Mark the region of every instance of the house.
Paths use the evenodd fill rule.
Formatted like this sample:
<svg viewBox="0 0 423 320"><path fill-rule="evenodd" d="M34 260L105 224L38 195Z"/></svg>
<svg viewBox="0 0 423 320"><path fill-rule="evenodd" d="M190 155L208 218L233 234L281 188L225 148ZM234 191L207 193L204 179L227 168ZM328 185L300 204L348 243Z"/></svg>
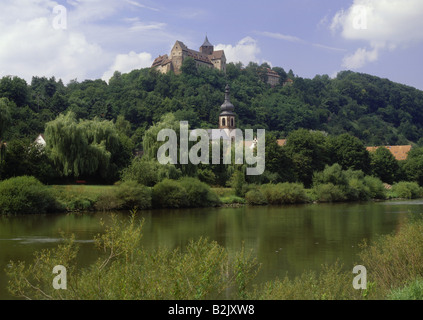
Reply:
<svg viewBox="0 0 423 320"><path fill-rule="evenodd" d="M386 148L392 153L396 160L400 161L407 160L408 157L408 153L411 151L412 147L411 145L404 145L402 146L385 146L385 148ZM379 147L367 147L367 151L371 152L375 152Z"/></svg>
<svg viewBox="0 0 423 320"><path fill-rule="evenodd" d="M284 88L286 86L291 86L292 85L294 81L291 79L287 79L283 84Z"/></svg>
<svg viewBox="0 0 423 320"><path fill-rule="evenodd" d="M196 63L197 67L204 66L202 67L214 68L223 72L226 72L226 57L223 50L214 51L214 46L211 44L206 36L205 40L199 51L197 51L190 49L181 41L176 41L176 42L171 51L170 56L166 55L160 56L154 60L152 67L162 73L174 72L176 74L181 73L181 67L186 58L193 58Z"/></svg>
<svg viewBox="0 0 423 320"><path fill-rule="evenodd" d="M280 83L280 78L281 78L279 74L278 73L274 71L269 68L267 68L266 71L267 83L273 87L278 86Z"/></svg>
<svg viewBox="0 0 423 320"><path fill-rule="evenodd" d="M286 145L287 143L287 139L279 139L278 141L277 139L277 144L282 147Z"/></svg>
<svg viewBox="0 0 423 320"><path fill-rule="evenodd" d="M39 134L39 135L34 142L36 144L42 146L40 147L45 147L46 145L46 143L45 138L43 134Z"/></svg>

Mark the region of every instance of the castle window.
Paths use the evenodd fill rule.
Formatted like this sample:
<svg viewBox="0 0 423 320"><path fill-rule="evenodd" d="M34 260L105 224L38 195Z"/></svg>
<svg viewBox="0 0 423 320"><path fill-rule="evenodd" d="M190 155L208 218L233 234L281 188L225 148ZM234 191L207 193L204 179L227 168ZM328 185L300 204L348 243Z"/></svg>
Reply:
<svg viewBox="0 0 423 320"><path fill-rule="evenodd" d="M222 126L226 126L226 120L224 117L222 120Z"/></svg>
<svg viewBox="0 0 423 320"><path fill-rule="evenodd" d="M234 120L235 119L231 118L231 126L234 127Z"/></svg>

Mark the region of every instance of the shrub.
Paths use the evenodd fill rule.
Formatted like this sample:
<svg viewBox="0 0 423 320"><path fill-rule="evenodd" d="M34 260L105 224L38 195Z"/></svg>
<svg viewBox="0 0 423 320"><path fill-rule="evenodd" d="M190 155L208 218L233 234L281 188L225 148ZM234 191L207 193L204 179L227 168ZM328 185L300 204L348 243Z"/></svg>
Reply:
<svg viewBox="0 0 423 320"><path fill-rule="evenodd" d="M161 182L157 184L153 187L152 194L152 199L153 207L158 208L183 208L189 206L187 190L182 186L180 182L174 180L166 179Z"/></svg>
<svg viewBox="0 0 423 320"><path fill-rule="evenodd" d="M134 181L128 181L120 184L117 188L115 195L120 202L119 208L126 209L131 210L129 209L137 208L142 210L151 208L152 204L151 189Z"/></svg>
<svg viewBox="0 0 423 320"><path fill-rule="evenodd" d="M370 189L369 187L365 185L364 181L356 178L353 178L349 180L348 185L349 183L348 192L348 200L368 200L371 198L371 194Z"/></svg>
<svg viewBox="0 0 423 320"><path fill-rule="evenodd" d="M388 299L393 300L423 300L423 281L422 279L418 279L416 280L411 282L410 284L405 287L401 289L396 289L392 290L390 294L388 295Z"/></svg>
<svg viewBox="0 0 423 320"><path fill-rule="evenodd" d="M408 199L412 199L419 198L421 195L421 189L417 183L415 182L401 182L394 184L391 191L396 197L401 198Z"/></svg>
<svg viewBox="0 0 423 320"><path fill-rule="evenodd" d="M305 203L309 201L304 188L303 184L293 183L282 183L275 185L270 184L261 186L261 191L264 195L268 203L273 205L290 204L294 204Z"/></svg>
<svg viewBox="0 0 423 320"><path fill-rule="evenodd" d="M265 205L268 203L266 198L264 194L258 189L254 189L247 192L245 198L247 204L252 205Z"/></svg>
<svg viewBox="0 0 423 320"><path fill-rule="evenodd" d="M189 242L185 249L162 248L152 251L147 251L142 248L142 222L138 223L133 214L129 223L124 223L113 216L111 223L102 234L95 238L95 245L100 251L100 258L87 267L81 267L78 263L78 246L72 237L56 248L36 252L33 263L19 262L11 262L6 271L9 280L9 291L16 297L32 299L67 300L215 300L225 295L234 300L246 298L248 287L259 271L260 266L256 260L243 249L231 254L216 242L203 239ZM73 290L55 290L51 284L53 266L66 265L68 274L68 287Z"/></svg>
<svg viewBox="0 0 423 320"><path fill-rule="evenodd" d="M383 296L387 294L393 289L402 288L423 274L423 221L415 221L407 223L395 234L384 236L380 238L370 246L364 244L360 257L363 265L367 267L369 280L376 283Z"/></svg>
<svg viewBox="0 0 423 320"><path fill-rule="evenodd" d="M321 202L339 202L347 200L347 197L345 193L341 188L341 187L331 184L333 183L329 183L327 184L321 184L314 187L313 189L316 195L317 200Z"/></svg>
<svg viewBox="0 0 423 320"><path fill-rule="evenodd" d="M341 186L347 186L348 182L346 172L342 170L342 168L339 164L335 164L332 166L326 166L326 167L323 172L318 172L314 173L313 178L313 185L315 186L321 184L328 184L330 183L334 185Z"/></svg>
<svg viewBox="0 0 423 320"><path fill-rule="evenodd" d="M60 209L50 189L34 177L23 176L21 177L11 178L0 183L0 214L37 214L49 212Z"/></svg>
<svg viewBox="0 0 423 320"><path fill-rule="evenodd" d="M122 175L122 181L135 181L143 185L147 186L152 187L159 182L165 179L179 179L181 176L181 172L175 166L171 165L161 165L158 161L154 160L148 160L144 158L135 158L129 167L123 170Z"/></svg>
<svg viewBox="0 0 423 320"><path fill-rule="evenodd" d="M216 177L212 170L208 169L199 169L197 173L198 175L199 180L210 185L214 185L216 182Z"/></svg>
<svg viewBox="0 0 423 320"><path fill-rule="evenodd" d="M202 182L195 178L185 177L178 181L185 190L187 194L188 207L202 207L215 206L220 202L218 197L210 188L206 183Z"/></svg>
<svg viewBox="0 0 423 320"><path fill-rule="evenodd" d="M386 197L386 190L383 183L379 178L370 176L365 176L364 179L364 184L369 188L370 196L371 199L385 199Z"/></svg>

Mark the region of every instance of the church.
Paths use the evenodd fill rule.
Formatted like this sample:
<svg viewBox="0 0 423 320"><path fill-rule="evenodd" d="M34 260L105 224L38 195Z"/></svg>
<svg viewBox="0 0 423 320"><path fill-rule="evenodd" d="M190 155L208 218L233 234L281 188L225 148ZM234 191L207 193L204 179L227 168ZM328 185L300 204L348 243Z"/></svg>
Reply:
<svg viewBox="0 0 423 320"><path fill-rule="evenodd" d="M193 58L196 63L197 67L204 66L202 67L214 68L223 72L226 72L226 62L227 62L224 50L214 50L214 45L211 44L206 36L205 40L199 51L197 51L190 49L181 41L177 41L171 50L170 57L166 54L155 59L153 63L152 67L162 73L174 72L176 74L181 74L181 67L186 58Z"/></svg>

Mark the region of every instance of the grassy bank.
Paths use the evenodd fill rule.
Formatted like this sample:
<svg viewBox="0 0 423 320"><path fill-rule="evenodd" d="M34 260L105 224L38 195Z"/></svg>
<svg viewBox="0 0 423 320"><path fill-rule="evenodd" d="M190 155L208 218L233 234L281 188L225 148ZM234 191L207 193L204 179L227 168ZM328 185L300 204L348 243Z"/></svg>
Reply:
<svg viewBox="0 0 423 320"><path fill-rule="evenodd" d="M104 211L130 210L136 208L140 210L151 209L212 207L221 206L233 207L247 205L255 206L262 205L284 205L314 203L360 201L398 199L414 199L423 197L423 189L415 182L400 182L388 187L380 179L366 175L359 171L344 171L338 166L327 167L323 172L315 174L312 187L307 189L300 183L286 183L257 185L245 183L234 188L213 188L195 178L184 177L176 180L165 179L157 183L151 188L134 181L124 181L111 186L65 185L46 186L32 177L17 177L0 182L0 214L24 214L54 212Z"/></svg>

